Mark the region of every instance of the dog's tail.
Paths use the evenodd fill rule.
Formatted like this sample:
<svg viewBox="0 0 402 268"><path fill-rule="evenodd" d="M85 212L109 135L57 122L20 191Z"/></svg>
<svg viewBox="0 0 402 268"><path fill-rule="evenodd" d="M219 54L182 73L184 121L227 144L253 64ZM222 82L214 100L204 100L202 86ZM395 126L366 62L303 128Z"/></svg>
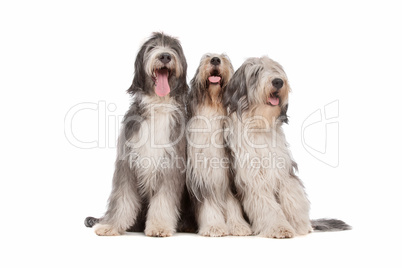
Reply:
<svg viewBox="0 0 402 268"><path fill-rule="evenodd" d="M96 224L99 223L100 219L98 218L91 217L87 217L84 222L85 226L91 228Z"/></svg>
<svg viewBox="0 0 402 268"><path fill-rule="evenodd" d="M321 219L311 220L312 226L314 231L325 232L337 231L350 230L352 229L352 227L344 222L345 221L334 219L326 219L325 218Z"/></svg>

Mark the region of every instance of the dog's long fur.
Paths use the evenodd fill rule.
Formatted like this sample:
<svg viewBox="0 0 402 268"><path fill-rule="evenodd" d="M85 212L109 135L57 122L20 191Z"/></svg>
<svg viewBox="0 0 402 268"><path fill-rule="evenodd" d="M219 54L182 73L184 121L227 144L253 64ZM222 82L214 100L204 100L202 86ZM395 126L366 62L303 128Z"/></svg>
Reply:
<svg viewBox="0 0 402 268"><path fill-rule="evenodd" d="M186 155L185 124L186 120L185 105L188 89L186 82L187 63L181 46L178 40L162 33L154 33L142 46L135 60L135 73L132 85L128 90L134 100L124 118L118 142L118 149L113 180L113 185L105 215L100 219L90 217L84 222L88 226L95 224L94 228L97 235L119 235L128 230L139 231L145 230L145 235L162 237L170 236L175 232L179 216L180 204L185 188L185 167ZM158 83L158 74L161 69L168 70L168 83L170 87L170 93L162 97L156 94L156 83ZM170 62L163 61L163 54L168 55Z"/></svg>
<svg viewBox="0 0 402 268"><path fill-rule="evenodd" d="M310 206L302 182L295 174L297 166L292 157L281 126L287 119L288 95L290 88L287 77L281 65L267 57L247 59L235 73L228 85L224 95L224 105L229 108L230 129L225 136L231 151L232 161L232 167L235 172L235 185L241 197L243 207L250 221L252 230L255 235L274 238L289 238L298 235L304 235L312 231L312 227L309 217ZM335 225L347 230L349 226L340 221L321 220L314 222L315 229L332 229ZM279 80L282 84L278 90L273 84ZM278 104L272 103L272 98L280 99Z"/></svg>
<svg viewBox="0 0 402 268"><path fill-rule="evenodd" d="M281 66L267 57L249 59L234 73L230 61L225 55L208 54L204 56L193 80L189 97L186 77L187 63L178 39L156 32L143 45L137 55L133 82L128 91L133 96L133 101L125 116L119 138L112 192L109 198L108 209L102 218L87 217L85 221L86 227L94 227L97 235L118 235L127 231L144 231L147 236L170 236L176 231L194 232L198 229L201 235L212 236L256 234L262 236L280 238L306 234L313 229L319 231L347 230L352 228L342 221L330 219L309 220L309 204L301 182L295 174L297 167L288 148L281 125L287 121L288 94L290 90L286 75ZM155 90L159 72L162 68L165 75L167 68L170 93L161 97ZM218 57L221 61L218 74L222 77L220 85L208 84L208 77L212 71L210 62L212 57ZM226 157L230 158L230 168L220 165L218 169L212 169L212 162L197 162L197 154L216 159L218 164L227 163ZM188 192L185 188L186 177L188 189L196 201L199 230L195 221ZM251 225L251 230L242 216L241 206L234 196L230 188L237 192ZM188 114L192 119L189 123L188 137L190 145L186 150L186 140L184 136L186 120L186 101ZM272 83L276 77L283 81L283 85L276 93ZM268 100L273 94L280 99L279 105L267 105ZM255 167L255 160L262 162L266 160L270 161L270 167ZM206 133L193 133L191 129L207 129ZM169 62L163 61L160 55L169 53ZM204 149L190 143L209 146ZM186 176L186 152L189 158ZM150 161L145 168L143 159ZM229 149L224 147L225 142L229 145ZM178 223L180 209L182 216Z"/></svg>
<svg viewBox="0 0 402 268"><path fill-rule="evenodd" d="M243 218L241 205L231 192L229 173L229 161L223 138L223 126L226 119L226 110L222 102L222 96L227 84L234 72L231 62L225 54L210 54L203 55L195 75L191 82L188 105L189 119L187 136L188 142L188 160L186 181L188 189L194 198L196 205L196 216L199 228L199 234L205 236L244 235L250 235L251 231L249 225ZM220 81L213 83L208 80L212 77L220 77Z"/></svg>

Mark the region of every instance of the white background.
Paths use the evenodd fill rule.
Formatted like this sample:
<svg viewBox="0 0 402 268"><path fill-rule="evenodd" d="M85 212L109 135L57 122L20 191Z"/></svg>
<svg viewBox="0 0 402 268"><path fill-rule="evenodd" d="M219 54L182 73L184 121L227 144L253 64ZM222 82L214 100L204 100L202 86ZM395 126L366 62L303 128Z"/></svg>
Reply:
<svg viewBox="0 0 402 268"><path fill-rule="evenodd" d="M234 1L152 1L5 1L0 4L1 168L0 204L1 208L1 254L0 263L2 267L193 267L292 267L361 267L367 265L386 267L400 267L400 223L401 219L400 160L401 138L400 115L402 45L400 5L390 1L301 1L297 2L245 1L238 4ZM311 218L330 217L343 219L354 227L353 231L333 233L316 233L294 239L278 240L251 237L206 238L182 233L166 239L150 238L138 233L119 237L98 237L82 223L87 215L102 216L110 190L115 154L113 124L103 121L109 133L99 135L108 139L105 148L81 149L74 146L65 138L64 118L72 107L82 102L114 104L117 110L105 111L111 122L128 109L129 97L125 92L132 82L134 59L140 45L154 31L162 31L180 38L188 63L188 82L192 77L202 54L209 52L226 52L237 69L247 57L267 55L284 65L293 90L289 110L290 122L285 131L312 205ZM301 138L303 120L328 103L339 100L339 117L334 119L339 125L339 165L332 167L314 158L303 146ZM98 112L89 110L75 115L72 130L81 141L98 140ZM309 131L309 143L318 148L326 144L324 123Z"/></svg>

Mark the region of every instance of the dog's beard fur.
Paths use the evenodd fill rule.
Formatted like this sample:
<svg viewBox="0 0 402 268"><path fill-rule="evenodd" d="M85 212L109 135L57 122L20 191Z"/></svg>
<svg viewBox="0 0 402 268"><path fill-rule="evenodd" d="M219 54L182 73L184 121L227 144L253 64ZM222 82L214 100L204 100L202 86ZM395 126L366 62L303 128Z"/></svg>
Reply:
<svg viewBox="0 0 402 268"><path fill-rule="evenodd" d="M312 229L309 214L310 205L305 193L302 183L296 175L297 165L293 160L281 126L283 122L287 122L288 94L290 90L286 75L281 66L276 62L267 57L260 58L250 58L235 72L226 89L223 100L229 111L231 127L225 136L234 159L230 162L235 173L235 185L241 197L243 207L250 221L253 233L260 236L276 238L284 238L308 234ZM279 90L275 89L274 84L275 79L280 79L283 83ZM328 221L325 226L326 230L331 229L332 222ZM322 221L316 221L314 227L317 228L319 224L324 225ZM340 221L334 221L341 227ZM263 164L268 162L269 166Z"/></svg>
<svg viewBox="0 0 402 268"><path fill-rule="evenodd" d="M196 205L196 216L199 228L199 234L204 236L249 235L251 231L247 223L243 218L241 206L239 202L231 191L230 184L228 158L224 144L223 133L223 127L226 117L226 110L223 106L222 97L228 83L233 73L233 67L227 55L205 54L202 59L194 77L191 81L188 110L190 115L189 119L187 136L188 142L188 160L186 181L189 190ZM200 133L196 130L205 130ZM226 161L227 166L222 165Z"/></svg>
<svg viewBox="0 0 402 268"><path fill-rule="evenodd" d="M127 91L133 96L133 102L124 119L122 128L118 143L118 152L113 182L112 192L109 198L108 208L103 218L99 219L89 218L85 223L97 223L94 227L97 235L118 235L123 233L127 230L138 231L144 231L147 236L170 236L175 232L178 220L181 200L186 203L185 178L186 146L185 135L185 101L188 90L186 82L187 63L178 39L160 33L156 33L145 42L138 53L135 63L135 73L132 85ZM157 91L157 71L163 68L165 82L164 86L169 85L170 92L161 97ZM169 55L169 61L162 58L164 53ZM141 161L145 159L148 161L146 167ZM186 208L182 208L186 214Z"/></svg>

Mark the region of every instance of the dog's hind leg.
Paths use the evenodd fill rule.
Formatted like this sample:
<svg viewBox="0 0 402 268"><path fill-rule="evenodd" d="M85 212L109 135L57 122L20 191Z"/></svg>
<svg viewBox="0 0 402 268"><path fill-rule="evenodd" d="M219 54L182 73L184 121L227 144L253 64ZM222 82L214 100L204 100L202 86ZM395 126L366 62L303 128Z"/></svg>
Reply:
<svg viewBox="0 0 402 268"><path fill-rule="evenodd" d="M253 233L260 236L272 238L290 238L295 236L295 231L294 229L287 220L280 206L276 200L273 189L268 188L265 182L263 183L256 183L243 188L242 194L243 198L243 205L246 213L250 220Z"/></svg>
<svg viewBox="0 0 402 268"><path fill-rule="evenodd" d="M280 188L278 194L279 201L286 217L289 222L295 230L298 235L303 235L307 234L312 231L309 215L310 204L308 200L304 190L302 184L298 178L291 176L281 181Z"/></svg>
<svg viewBox="0 0 402 268"><path fill-rule="evenodd" d="M113 181L113 187L108 203L108 208L103 218L94 227L96 234L102 236L110 236L123 234L133 224L138 212L141 207L140 198L135 183L133 172L130 168L126 160L118 160L116 162L116 166Z"/></svg>

